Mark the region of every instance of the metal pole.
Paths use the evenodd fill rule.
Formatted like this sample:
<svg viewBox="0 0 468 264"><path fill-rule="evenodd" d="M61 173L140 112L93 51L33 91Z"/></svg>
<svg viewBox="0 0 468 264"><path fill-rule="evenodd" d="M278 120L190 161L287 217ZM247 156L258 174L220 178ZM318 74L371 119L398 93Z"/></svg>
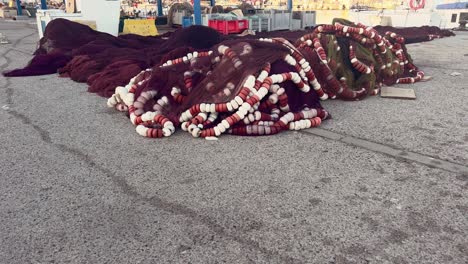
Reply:
<svg viewBox="0 0 468 264"><path fill-rule="evenodd" d="M47 4L46 0L41 0L41 9L45 9L43 10L47 9Z"/></svg>
<svg viewBox="0 0 468 264"><path fill-rule="evenodd" d="M16 0L17 12L18 16L22 16L22 9L20 0Z"/></svg>
<svg viewBox="0 0 468 264"><path fill-rule="evenodd" d="M201 15L201 11L200 0L194 0L194 11L195 25L201 25L202 23Z"/></svg>
<svg viewBox="0 0 468 264"><path fill-rule="evenodd" d="M159 16L163 16L163 11L162 0L157 0L157 4L158 14Z"/></svg>
<svg viewBox="0 0 468 264"><path fill-rule="evenodd" d="M293 0L288 0L287 3L287 5L288 11L292 11L293 7Z"/></svg>

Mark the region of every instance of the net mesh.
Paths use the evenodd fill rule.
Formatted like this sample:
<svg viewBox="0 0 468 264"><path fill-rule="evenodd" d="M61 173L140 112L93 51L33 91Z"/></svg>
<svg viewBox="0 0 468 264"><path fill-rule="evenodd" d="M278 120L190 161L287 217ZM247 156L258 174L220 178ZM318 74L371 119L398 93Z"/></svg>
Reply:
<svg viewBox="0 0 468 264"><path fill-rule="evenodd" d="M134 35L113 36L95 31L86 26L62 19L56 19L49 23L31 62L25 68L6 72L4 76L26 76L56 73L79 82L87 82L90 91L109 98L108 105L126 113L140 135L150 137L170 136L178 126L196 137L213 138L225 133L250 136L271 135L287 129L297 130L317 126L331 115L321 107L320 101L331 97L346 100L358 100L370 95L376 95L383 84L420 82L425 73L416 68L404 44L430 40L437 37L448 36L452 33L432 27L401 29L382 27L372 28L341 19L335 19L332 25L321 25L309 31L283 32L272 32L243 36L223 36L208 27L194 26L156 37L145 37Z"/></svg>

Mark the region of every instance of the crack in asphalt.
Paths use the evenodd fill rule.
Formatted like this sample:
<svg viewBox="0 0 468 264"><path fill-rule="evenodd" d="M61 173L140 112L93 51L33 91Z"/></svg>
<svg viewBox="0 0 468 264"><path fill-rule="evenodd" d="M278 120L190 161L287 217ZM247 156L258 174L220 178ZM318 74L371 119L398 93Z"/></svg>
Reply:
<svg viewBox="0 0 468 264"><path fill-rule="evenodd" d="M126 196L133 197L134 201L148 203L160 210L176 215L184 216L204 225L217 235L234 241L247 248L253 249L261 253L271 260L277 260L283 263L303 263L303 262L290 256L284 255L261 246L259 242L234 234L224 227L208 216L199 214L198 212L190 208L180 204L167 201L157 196L150 197L146 197L140 194L133 186L129 185L125 178L117 175L110 170L96 163L90 156L78 149L73 148L66 145L53 142L48 131L39 126L34 124L27 116L14 110L7 110L8 113L19 119L25 124L31 126L39 135L42 141L56 148L61 151L72 155L86 163L90 168L94 168L112 180L112 181Z"/></svg>
<svg viewBox="0 0 468 264"><path fill-rule="evenodd" d="M444 70L457 71L464 71L468 70L468 69L460 68L455 68L457 69L452 68L448 68L443 66L433 64L427 65L421 64L419 65L418 63L418 67L426 69L427 68L440 69ZM460 66L462 66L461 64Z"/></svg>
<svg viewBox="0 0 468 264"><path fill-rule="evenodd" d="M282 263L304 263L302 261L287 255L280 254L280 253L261 246L259 242L250 239L239 235L238 231L233 232L219 224L214 220L208 216L200 214L196 211L186 206L168 201L156 196L150 197L146 197L140 194L133 186L129 185L125 178L117 175L110 170L98 164L88 155L82 151L63 144L54 143L48 131L32 122L31 119L24 114L10 108L6 112L29 126L38 133L42 141L54 147L63 152L68 153L85 162L90 168L94 168L105 175L126 195L133 198L134 202L142 202L151 204L153 207L171 214L184 216L204 225L217 235L236 242L248 249L252 249L262 254L268 259L278 261ZM7 51L2 54L8 61L0 67L1 72L11 63L11 59L6 55L11 51L24 39L37 33L34 32L15 41ZM13 106L13 91L10 78L6 78L7 84L2 87L7 90L7 103Z"/></svg>
<svg viewBox="0 0 468 264"><path fill-rule="evenodd" d="M433 168L441 169L442 170L459 174L464 173L468 174L468 166L461 164L441 159L428 155L415 152L405 149L397 148L393 146L371 141L370 140L352 136L345 135L322 128L314 128L314 129L299 131L300 133L308 135L318 136L329 140L336 141L349 145L365 149L377 153L386 155L396 159L401 159L419 163L420 164Z"/></svg>

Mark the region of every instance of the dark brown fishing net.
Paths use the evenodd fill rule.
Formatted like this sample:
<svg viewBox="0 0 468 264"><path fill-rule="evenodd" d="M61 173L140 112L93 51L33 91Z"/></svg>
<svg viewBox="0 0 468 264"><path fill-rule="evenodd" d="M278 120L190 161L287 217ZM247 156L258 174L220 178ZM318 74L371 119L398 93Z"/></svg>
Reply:
<svg viewBox="0 0 468 264"><path fill-rule="evenodd" d="M330 115L320 106L320 100L337 97L346 100L359 100L368 95L376 95L383 84L410 83L421 80L424 75L413 63L405 47L405 38L413 37L412 41L427 41L429 35L442 37L449 34L433 28L411 29L396 34L383 27L375 29L343 20L335 20L333 25L321 25L310 31L264 33L254 36L222 36L213 29L195 26L157 37L144 37L133 35L125 35L117 37L93 31L89 27L58 18L49 24L32 61L24 68L5 73L6 76L27 76L59 72L61 76L88 83L90 91L109 98L107 105L128 113L139 134L149 137L171 136L177 125L194 136L210 138L226 133L241 135L271 135L287 129L297 130L317 126Z"/></svg>
<svg viewBox="0 0 468 264"><path fill-rule="evenodd" d="M385 32L393 32L402 36L406 39L405 43L408 44L422 42L426 41L430 41L436 38L440 38L454 36L456 35L450 30L442 30L435 26L410 27L402 28L396 28L388 26L376 26L375 29L381 34L385 34Z"/></svg>

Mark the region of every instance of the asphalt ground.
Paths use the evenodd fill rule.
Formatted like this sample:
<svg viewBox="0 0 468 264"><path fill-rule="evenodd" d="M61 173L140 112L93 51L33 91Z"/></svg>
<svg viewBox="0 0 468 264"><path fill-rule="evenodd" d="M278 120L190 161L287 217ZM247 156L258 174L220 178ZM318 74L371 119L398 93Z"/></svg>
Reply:
<svg viewBox="0 0 468 264"><path fill-rule="evenodd" d="M217 142L196 139L180 131L167 139L153 140L140 137L124 115L106 107L106 99L86 92L86 85L53 75L22 78L0 78L0 208L0 263L10 264L39 263L429 263L468 263L468 33L459 33L458 36L407 46L417 65L434 79L404 87L415 88L417 100L403 100L372 97L360 102L327 101L322 105L334 115L318 129L283 133L269 137L246 137L222 136ZM0 31L13 43L0 46L0 70L23 67L31 58L38 39L35 25L28 22L0 22ZM462 75L451 76L454 71Z"/></svg>

